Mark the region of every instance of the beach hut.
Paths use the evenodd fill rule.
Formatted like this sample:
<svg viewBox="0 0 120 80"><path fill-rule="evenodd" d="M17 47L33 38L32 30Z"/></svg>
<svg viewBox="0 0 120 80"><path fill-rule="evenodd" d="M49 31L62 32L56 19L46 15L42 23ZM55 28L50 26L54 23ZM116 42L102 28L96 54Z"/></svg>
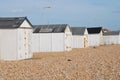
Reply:
<svg viewBox="0 0 120 80"><path fill-rule="evenodd" d="M88 46L98 46L103 45L103 36L102 27L90 27L92 28L87 28L88 32Z"/></svg>
<svg viewBox="0 0 120 80"><path fill-rule="evenodd" d="M86 27L71 27L72 35L72 48L84 48L88 47L88 32Z"/></svg>
<svg viewBox="0 0 120 80"><path fill-rule="evenodd" d="M35 25L34 28L35 26L33 33L33 52L59 52L70 51L71 49L71 38L72 34L70 28L70 26L66 24L51 24L47 25Z"/></svg>
<svg viewBox="0 0 120 80"><path fill-rule="evenodd" d="M120 31L109 31L111 32L106 32L103 34L103 38L104 44L120 44Z"/></svg>
<svg viewBox="0 0 120 80"><path fill-rule="evenodd" d="M28 19L25 17L4 17L0 18L0 60L18 60L30 58L32 57L32 53L31 50L32 46L31 46L32 41L31 37L32 39L32 26Z"/></svg>

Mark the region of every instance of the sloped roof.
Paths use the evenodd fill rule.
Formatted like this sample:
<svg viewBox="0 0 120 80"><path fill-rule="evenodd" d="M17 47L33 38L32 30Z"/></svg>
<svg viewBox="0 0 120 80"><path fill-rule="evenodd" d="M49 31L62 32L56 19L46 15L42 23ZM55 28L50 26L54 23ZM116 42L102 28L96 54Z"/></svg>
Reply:
<svg viewBox="0 0 120 80"><path fill-rule="evenodd" d="M72 35L84 35L86 27L71 27Z"/></svg>
<svg viewBox="0 0 120 80"><path fill-rule="evenodd" d="M120 31L109 31L111 32L107 32L103 33L104 36L111 35L120 35Z"/></svg>
<svg viewBox="0 0 120 80"><path fill-rule="evenodd" d="M31 26L32 26L32 25L26 17L4 17L6 18L2 17L0 19L0 29L6 29L10 28L11 29L15 28L19 28L21 24L22 24L24 20L27 20Z"/></svg>
<svg viewBox="0 0 120 80"><path fill-rule="evenodd" d="M92 28L87 28L88 32L88 34L99 34L101 32L102 28L103 27L90 27Z"/></svg>
<svg viewBox="0 0 120 80"><path fill-rule="evenodd" d="M66 24L50 24L48 25L34 25L34 29L33 33L60 33L65 32L65 30L68 25Z"/></svg>

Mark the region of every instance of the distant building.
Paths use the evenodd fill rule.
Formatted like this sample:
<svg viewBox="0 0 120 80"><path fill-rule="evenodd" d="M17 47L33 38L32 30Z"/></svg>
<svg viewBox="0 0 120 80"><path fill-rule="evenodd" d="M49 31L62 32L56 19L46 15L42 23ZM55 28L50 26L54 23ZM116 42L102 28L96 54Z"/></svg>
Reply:
<svg viewBox="0 0 120 80"><path fill-rule="evenodd" d="M33 37L33 52L59 52L70 51L72 49L71 46L71 40L72 34L70 28L70 26L66 24L51 24L47 25L36 25L34 26Z"/></svg>
<svg viewBox="0 0 120 80"><path fill-rule="evenodd" d="M109 32L111 30L106 29L102 29L103 33L105 32Z"/></svg>
<svg viewBox="0 0 120 80"><path fill-rule="evenodd" d="M86 27L71 27L72 35L72 48L84 48L88 47L88 32Z"/></svg>
<svg viewBox="0 0 120 80"><path fill-rule="evenodd" d="M102 27L90 27L92 28L87 28L88 32L88 46L96 46L103 45L103 36Z"/></svg>
<svg viewBox="0 0 120 80"><path fill-rule="evenodd" d="M0 18L0 60L18 60L30 58L32 57L31 47L32 39L31 40L32 36L32 26L28 19L25 17L14 17L16 18L10 17L12 18Z"/></svg>
<svg viewBox="0 0 120 80"><path fill-rule="evenodd" d="M105 44L120 44L120 31L109 31L111 32L107 32L103 34L104 45Z"/></svg>

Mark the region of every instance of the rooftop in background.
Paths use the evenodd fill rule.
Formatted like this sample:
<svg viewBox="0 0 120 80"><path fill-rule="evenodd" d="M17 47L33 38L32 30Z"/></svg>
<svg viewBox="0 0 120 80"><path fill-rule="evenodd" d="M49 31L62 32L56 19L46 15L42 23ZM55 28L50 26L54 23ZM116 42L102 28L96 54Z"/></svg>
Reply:
<svg viewBox="0 0 120 80"><path fill-rule="evenodd" d="M120 30L116 31L112 31L103 33L104 36L111 35L120 35Z"/></svg>
<svg viewBox="0 0 120 80"><path fill-rule="evenodd" d="M87 28L88 32L88 34L98 34L102 31L102 27L90 27L92 28Z"/></svg>
<svg viewBox="0 0 120 80"><path fill-rule="evenodd" d="M58 33L65 32L66 27L70 25L66 24L50 24L48 25L34 25L34 29L33 33Z"/></svg>
<svg viewBox="0 0 120 80"><path fill-rule="evenodd" d="M84 35L85 31L85 29L88 29L85 27L71 27L72 34L75 35Z"/></svg>
<svg viewBox="0 0 120 80"><path fill-rule="evenodd" d="M111 30L106 29L102 29L103 32L109 32Z"/></svg>
<svg viewBox="0 0 120 80"><path fill-rule="evenodd" d="M10 28L8 29L15 28L19 28L21 24L22 24L24 20L26 20L31 24L28 20L27 17L0 17L0 29L6 29Z"/></svg>

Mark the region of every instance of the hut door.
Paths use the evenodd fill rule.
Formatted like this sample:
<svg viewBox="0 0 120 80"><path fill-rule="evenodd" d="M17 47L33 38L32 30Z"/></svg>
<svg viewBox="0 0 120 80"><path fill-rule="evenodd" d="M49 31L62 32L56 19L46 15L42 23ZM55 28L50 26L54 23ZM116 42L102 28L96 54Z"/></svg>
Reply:
<svg viewBox="0 0 120 80"><path fill-rule="evenodd" d="M28 33L27 29L24 29L24 50L25 58L29 57L28 56Z"/></svg>
<svg viewBox="0 0 120 80"><path fill-rule="evenodd" d="M32 38L31 37L32 33L31 35L31 29L24 29L24 42L25 54L25 58L28 58L32 56L31 45Z"/></svg>
<svg viewBox="0 0 120 80"><path fill-rule="evenodd" d="M30 36L30 34L28 34L29 33L29 30L24 28L24 29L19 29L18 31L19 31L19 37L18 37L18 54L19 54L19 57L21 59L29 58L31 56L29 53L30 53L29 51L30 51L31 48L31 46L29 46L31 43L29 44L29 43L31 39L30 38L29 36ZM29 47L28 46L29 46Z"/></svg>
<svg viewBox="0 0 120 80"><path fill-rule="evenodd" d="M25 47L23 46L25 46L24 42L25 44L24 37L24 29L19 29L18 32L18 51L19 57L18 55L19 59L25 59Z"/></svg>
<svg viewBox="0 0 120 80"><path fill-rule="evenodd" d="M84 49L86 46L86 40L84 36Z"/></svg>
<svg viewBox="0 0 120 80"><path fill-rule="evenodd" d="M32 53L31 49L32 45L31 47L32 41L32 33L31 29L28 29L27 34L27 48L28 56L26 57L30 58L28 57L32 57Z"/></svg>
<svg viewBox="0 0 120 80"><path fill-rule="evenodd" d="M87 46L87 39L88 38L84 37L84 48L88 47Z"/></svg>
<svg viewBox="0 0 120 80"><path fill-rule="evenodd" d="M66 50L69 51L71 50L71 35L70 34L66 34Z"/></svg>

